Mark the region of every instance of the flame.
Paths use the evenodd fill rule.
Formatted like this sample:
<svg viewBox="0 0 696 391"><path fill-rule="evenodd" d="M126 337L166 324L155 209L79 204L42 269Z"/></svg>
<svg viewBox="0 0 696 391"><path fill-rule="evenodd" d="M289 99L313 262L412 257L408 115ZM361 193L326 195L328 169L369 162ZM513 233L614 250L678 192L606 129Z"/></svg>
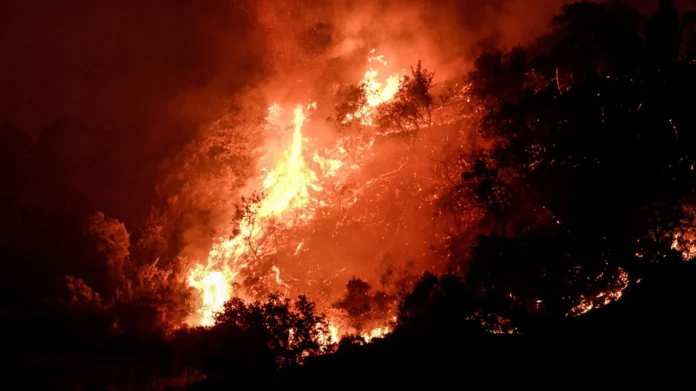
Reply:
<svg viewBox="0 0 696 391"><path fill-rule="evenodd" d="M343 166L343 162L340 160L321 157L316 151L313 157L313 161L317 163L320 167L325 177L332 177L336 175L339 169Z"/></svg>
<svg viewBox="0 0 696 391"><path fill-rule="evenodd" d="M318 340L319 344L325 347L329 347L329 346L337 344L340 340L339 328L334 324L329 322L328 327L328 333L320 333Z"/></svg>
<svg viewBox="0 0 696 391"><path fill-rule="evenodd" d="M390 326L376 327L368 331L361 333L354 333L354 331L347 327L342 327L337 324L339 323L329 322L328 325L328 333L319 336L318 341L321 345L327 347L339 343L342 338L351 335L356 336L356 335L363 339L364 343L369 343L376 339L383 338L393 330ZM336 321L340 323L340 320Z"/></svg>
<svg viewBox="0 0 696 391"><path fill-rule="evenodd" d="M321 187L316 184L317 178L316 174L308 168L303 156L303 143L302 128L306 118L302 106L296 106L293 112L293 132L290 146L278 163L267 175L263 181L263 187L267 193L259 203L251 206L251 215L242 219L239 225L239 235L229 239L219 239L210 252L206 262L198 264L189 271L188 285L198 291L201 298L200 306L190 323L210 326L214 324L216 314L222 310L225 302L235 295L239 296L241 292L234 292L233 285L240 271L249 266L244 260L244 255L261 250L260 245L252 247L252 243L258 242L265 234L265 227L271 218L278 218L294 210L302 210L300 218L305 220L311 218L311 211L304 209L310 201L309 190L321 191ZM281 110L277 104L268 109L269 113L267 119L269 123L278 123ZM287 286L280 278L280 270L274 265L275 280L278 285ZM316 102L309 107L316 108Z"/></svg>
<svg viewBox="0 0 696 391"><path fill-rule="evenodd" d="M372 330L368 333L365 333L361 335L362 337L365 341L367 343L371 342L373 339L378 338L382 338L386 336L391 331L389 327L379 327Z"/></svg>
<svg viewBox="0 0 696 391"><path fill-rule="evenodd" d="M383 83L378 81L379 71L371 67L364 73L363 82L367 88L367 104L371 107L375 107L393 98L397 92L401 83L401 75L389 75ZM386 68L388 64L383 55L368 56L368 63L377 62ZM372 49L371 54L374 54L376 50Z"/></svg>
<svg viewBox="0 0 696 391"><path fill-rule="evenodd" d="M320 191L321 187L316 184L317 178L315 173L307 167L302 154L303 145L302 128L306 118L304 114L302 106L296 106L294 111L292 143L285 157L265 179L262 186L268 191L258 210L258 217L278 216L290 209L298 209L306 206L310 198L308 191L309 187L316 191Z"/></svg>
<svg viewBox="0 0 696 391"><path fill-rule="evenodd" d="M397 74L390 75L381 82L379 78L380 74L379 70L374 68L370 65L369 69L365 72L361 82L365 89L366 105L368 107L359 109L355 113L347 114L343 122L346 123L354 119L360 119L364 125L371 126L375 108L383 103L392 99L397 93L402 80L402 76ZM382 67L387 68L388 62L384 59L384 55L372 55L367 57L369 65L375 62L381 65ZM369 54L373 54L377 51L373 48Z"/></svg>
<svg viewBox="0 0 696 391"><path fill-rule="evenodd" d="M201 265L198 265L196 270L192 271L189 277L189 284L195 284L200 290L202 294L202 307L200 311L203 320L202 323L206 325L212 324L215 313L219 312L227 301L231 298L231 289L227 281L228 279L224 273L218 271L206 272L201 269ZM201 280L197 282L196 277L203 275Z"/></svg>

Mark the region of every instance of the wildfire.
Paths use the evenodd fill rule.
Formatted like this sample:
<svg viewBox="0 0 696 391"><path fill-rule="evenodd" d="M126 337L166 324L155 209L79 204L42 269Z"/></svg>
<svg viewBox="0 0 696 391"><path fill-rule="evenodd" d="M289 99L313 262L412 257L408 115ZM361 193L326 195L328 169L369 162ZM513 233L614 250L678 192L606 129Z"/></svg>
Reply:
<svg viewBox="0 0 696 391"><path fill-rule="evenodd" d="M304 210L310 199L309 190L321 191L321 187L316 184L317 176L306 164L303 155L303 144L302 127L306 119L302 106L296 106L293 112L293 132L290 146L273 170L268 173L263 181L265 196L256 203L249 206L248 214L239 222L239 234L231 239L220 239L210 252L206 263L200 263L190 270L188 284L199 292L201 299L200 307L191 322L205 326L214 325L215 315L222 310L224 303L233 296L240 296L242 292L234 292L233 285L240 271L250 265L245 260L245 255L254 255L263 250L263 241L272 218L278 218L296 210L302 210L300 218L305 220L311 218L311 210ZM279 105L272 105L266 120L270 123L278 123L280 114ZM279 285L283 285L278 267L274 266L275 279ZM316 108L316 104L308 106Z"/></svg>
<svg viewBox="0 0 696 391"><path fill-rule="evenodd" d="M611 290L601 292L594 296L585 298L586 297L581 297L580 303L570 310L568 316L577 316L582 315L590 311L604 306L617 301L623 296L623 291L629 286L629 276L623 269L619 268L619 274L616 283L616 287Z"/></svg>
<svg viewBox="0 0 696 391"><path fill-rule="evenodd" d="M311 151L303 132L311 110L317 109L317 103L295 106L290 117L279 104L270 105L266 118L266 134L281 135L290 133L287 146L280 154L271 153L261 161L272 162L270 166L261 168L262 175L248 185L261 191L242 203L240 221L216 240L206 259L198 262L189 270L188 283L198 294L197 308L188 323L193 325L212 326L218 313L222 311L226 302L235 297L248 302L264 299L263 292L279 289L285 292L308 294L307 287L321 280L311 273L311 280L301 281L297 279L291 266L269 260L281 251L294 257L312 250L312 238L300 237L286 243L278 239L277 233L302 232L316 216L323 216L326 209L345 210L352 207L365 192L379 184L386 186L409 162L399 160L396 166L346 190L344 183L354 183L349 176L355 174L373 154L366 152L373 146L374 136L348 147L342 137L332 147ZM353 114L348 114L345 120L359 119L362 126L372 126L372 119L379 105L393 99L399 89L403 76L389 73L386 59L373 49L367 58L368 68L360 81L364 94L363 106ZM328 332L322 331L320 343L326 346L336 344L345 335L357 335L367 343L383 337L392 331L394 325L387 319L374 319L366 329L358 329L346 319L347 315L332 313L329 317ZM310 297L316 300L322 312L332 311L324 297ZM249 275L254 280L262 280L263 289L257 290L248 287Z"/></svg>
<svg viewBox="0 0 696 391"><path fill-rule="evenodd" d="M313 203L315 195L323 190L316 173L308 166L304 158L305 146L302 130L307 119L305 111L317 108L316 102L305 107L299 105L294 108L292 119L292 136L288 147L271 170L259 181L264 193L249 204L234 233L220 238L215 242L206 260L195 265L189 272L188 284L200 294L199 305L189 323L207 326L214 324L216 314L222 310L225 302L233 296L251 300L257 297L247 297L247 293L235 285L239 275L245 269L253 269L254 258L271 254L274 250L267 240L278 221L286 227L308 222L313 216L317 205L326 205L322 202ZM379 72L373 64L386 68L387 63L383 55L377 55L373 49L368 57L369 69L365 72L362 83L365 88L367 110L354 115L362 118L364 124L371 125L371 115L375 107L395 96L401 79L398 75L392 75L381 81ZM341 159L322 156L316 151L311 160L317 164L325 179L337 176L339 171L346 166ZM279 104L269 107L266 119L269 127L283 127L283 109ZM274 264L270 280L285 288L290 287L280 277L281 270ZM386 334L389 328L379 328L364 335L367 340ZM337 341L339 331L335 325L330 340ZM295 249L296 256L305 242L300 242ZM346 168L350 171L356 167L352 165Z"/></svg>
<svg viewBox="0 0 696 391"><path fill-rule="evenodd" d="M215 271L207 273L199 269L192 271L189 279L189 283L199 288L202 294L202 305L201 312L203 319L202 323L206 325L212 324L214 314L223 308L225 302L231 298L231 289L227 282L227 278L223 272ZM202 274L205 276L199 281L195 280L197 274Z"/></svg>

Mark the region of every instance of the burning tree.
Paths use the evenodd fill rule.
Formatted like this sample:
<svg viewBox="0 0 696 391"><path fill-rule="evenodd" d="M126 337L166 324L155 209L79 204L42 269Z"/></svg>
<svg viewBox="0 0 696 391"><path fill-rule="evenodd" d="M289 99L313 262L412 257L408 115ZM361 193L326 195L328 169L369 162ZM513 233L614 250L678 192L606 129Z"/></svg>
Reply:
<svg viewBox="0 0 696 391"><path fill-rule="evenodd" d="M432 126L432 118L434 106L434 99L431 93L434 86L434 73L426 70L419 61L417 66L411 69L411 76L404 76L393 99L379 107L377 123L383 133L402 139L412 148L422 128L429 130Z"/></svg>

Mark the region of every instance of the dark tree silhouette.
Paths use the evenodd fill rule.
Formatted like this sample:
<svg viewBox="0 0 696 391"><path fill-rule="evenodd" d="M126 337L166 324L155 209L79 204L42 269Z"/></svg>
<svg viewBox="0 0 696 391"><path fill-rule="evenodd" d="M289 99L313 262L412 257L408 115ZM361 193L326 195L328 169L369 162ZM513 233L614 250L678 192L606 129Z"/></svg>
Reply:
<svg viewBox="0 0 696 391"><path fill-rule="evenodd" d="M461 196L474 196L488 213L484 223L492 223L494 236L480 238L468 263L467 283L473 289L515 299L516 305L538 314L561 317L583 298L593 297L624 283L625 270L637 280L644 266L642 256L688 251L690 239L674 242L673 237L678 231L685 235L691 222L681 205L694 197L693 120L683 99L696 85L694 64L677 59L681 36L679 18L671 3L665 0L655 14L644 20L635 11L621 4L579 3L564 6L563 13L554 18L552 31L528 49L483 53L466 79L471 85L472 101L483 114L480 124L481 134L494 144L493 148L470 155L472 162L462 175ZM640 33L643 22L647 23L645 41ZM655 219L656 210L663 217Z"/></svg>
<svg viewBox="0 0 696 391"><path fill-rule="evenodd" d="M428 71L419 61L417 66L411 69L411 76L404 76L397 92L393 98L379 107L377 123L383 132L403 139L411 148L422 129L429 129L432 125L432 113L434 101L432 93L434 73Z"/></svg>

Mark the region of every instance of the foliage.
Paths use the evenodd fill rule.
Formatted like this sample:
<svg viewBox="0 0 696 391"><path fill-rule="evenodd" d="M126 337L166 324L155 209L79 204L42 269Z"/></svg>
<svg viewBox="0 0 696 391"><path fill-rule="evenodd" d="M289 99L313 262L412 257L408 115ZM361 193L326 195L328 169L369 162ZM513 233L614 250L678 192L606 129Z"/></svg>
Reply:
<svg viewBox="0 0 696 391"><path fill-rule="evenodd" d="M472 100L484 109L479 132L494 144L492 149L479 152L470 168L462 174L462 196L472 193L487 212L487 221L495 222L497 236L482 237L473 252L466 281L474 287L516 299L517 305L559 316L573 308L581 297L592 297L616 288L622 269L638 273L635 241L656 227L651 209L659 207L663 215L661 249L650 249L651 254L669 251L677 215L665 213L693 193L693 134L681 130L694 128L693 117L680 96L696 86L694 64L676 62L675 47L679 47L678 26L669 2L647 21L646 41L642 41L639 14L620 4L581 3L568 4L553 22L553 30L530 49L517 48L506 53L492 51L481 55L466 80L471 84ZM644 240L639 253L642 257L647 247ZM655 51L658 40L665 51ZM646 52L651 60L643 60Z"/></svg>
<svg viewBox="0 0 696 391"><path fill-rule="evenodd" d="M476 292L474 285L455 275L450 274L439 277L429 273L425 273L412 291L403 298L399 310L399 323L402 328L415 330L428 333L440 343L445 343L448 337L459 337L470 338L483 335L487 332L510 334L517 330L507 322L502 322L502 315L512 316L516 315L512 300L501 296L497 296L491 292Z"/></svg>
<svg viewBox="0 0 696 391"><path fill-rule="evenodd" d="M97 286L106 299L111 299L118 295L119 286L125 282L125 270L130 254L130 236L123 223L115 219L106 217L103 212L97 212L89 217L87 224L86 233L92 244L88 255L94 258L92 268L94 272L89 274L93 275Z"/></svg>
<svg viewBox="0 0 696 391"><path fill-rule="evenodd" d="M338 103L335 106L335 117L329 119L338 121L340 131L351 130L353 124L357 122L361 125L366 125L364 121L368 112L367 97L367 88L366 84L356 85L351 85L341 86L336 94L336 99Z"/></svg>
<svg viewBox="0 0 696 391"><path fill-rule="evenodd" d="M254 339L258 348L268 350L268 354L274 358L276 364L280 366L301 364L306 357L320 354L326 351L326 347L321 344L321 339L326 337L329 333L328 326L323 315L316 315L314 303L309 302L305 296L301 296L293 303L288 299L283 297L278 293L272 293L265 303L257 302L246 304L242 300L235 298L226 303L223 311L217 315L214 329L218 332L228 332L235 330L245 334L247 338ZM231 354L237 354L233 349Z"/></svg>
<svg viewBox="0 0 696 391"><path fill-rule="evenodd" d="M68 299L62 302L79 311L102 311L119 330L134 333L170 332L181 325L190 312L190 291L180 271L174 265L161 262L159 257L150 261L145 257L158 250L158 243L162 241L157 227L151 228L138 243L137 254L145 258L132 259L130 248L130 235L123 223L99 212L89 217L86 231L91 243L88 253L94 257L93 270L86 272L93 284L89 286L83 279L72 276L67 276Z"/></svg>
<svg viewBox="0 0 696 391"><path fill-rule="evenodd" d="M102 302L98 292L96 292L80 278L76 278L72 276L66 276L66 284L70 294L68 301L71 305L78 307L90 307L101 308Z"/></svg>
<svg viewBox="0 0 696 391"><path fill-rule="evenodd" d="M170 255L171 250L168 240L168 234L167 229L168 223L166 214L153 209L148 217L145 229L140 234L136 242L133 250L135 258L146 262L150 262L160 258L166 257Z"/></svg>
<svg viewBox="0 0 696 391"><path fill-rule="evenodd" d="M432 119L434 100L432 93L434 73L427 70L419 61L416 67L411 69L411 76L404 76L398 90L393 99L379 106L377 124L383 132L403 139L411 148L422 128L429 129L432 125Z"/></svg>
<svg viewBox="0 0 696 391"><path fill-rule="evenodd" d="M168 332L181 326L191 311L191 292L182 274L177 272L173 265L162 267L155 262L137 267L124 285L123 293L116 305L118 311L120 327L125 330L163 331Z"/></svg>

